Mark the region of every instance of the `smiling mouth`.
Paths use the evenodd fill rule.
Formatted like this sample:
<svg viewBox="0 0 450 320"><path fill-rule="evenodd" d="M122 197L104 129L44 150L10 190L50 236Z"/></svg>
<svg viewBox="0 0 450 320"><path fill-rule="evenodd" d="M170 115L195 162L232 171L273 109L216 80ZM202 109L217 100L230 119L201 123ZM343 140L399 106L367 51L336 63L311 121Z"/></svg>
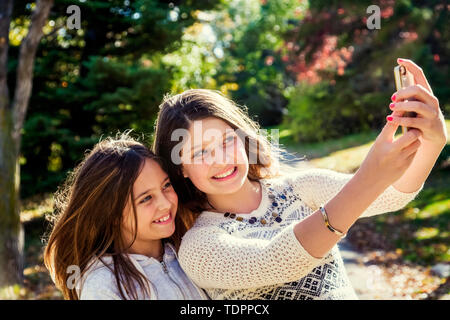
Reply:
<svg viewBox="0 0 450 320"><path fill-rule="evenodd" d="M216 175L212 177L213 179L220 180L225 179L232 176L236 173L237 169L237 167L235 166L220 174Z"/></svg>
<svg viewBox="0 0 450 320"><path fill-rule="evenodd" d="M167 215L159 219L153 221L153 223L160 224L166 224L172 221L172 217L170 213L167 214Z"/></svg>

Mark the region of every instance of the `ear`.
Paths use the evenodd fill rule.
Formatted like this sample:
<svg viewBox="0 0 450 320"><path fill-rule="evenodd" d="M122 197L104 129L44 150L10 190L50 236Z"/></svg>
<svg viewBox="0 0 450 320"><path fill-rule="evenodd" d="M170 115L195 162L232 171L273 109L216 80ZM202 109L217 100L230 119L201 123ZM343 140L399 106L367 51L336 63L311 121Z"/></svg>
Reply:
<svg viewBox="0 0 450 320"><path fill-rule="evenodd" d="M185 171L184 167L183 166L181 167L182 173L184 178L188 178L188 176Z"/></svg>

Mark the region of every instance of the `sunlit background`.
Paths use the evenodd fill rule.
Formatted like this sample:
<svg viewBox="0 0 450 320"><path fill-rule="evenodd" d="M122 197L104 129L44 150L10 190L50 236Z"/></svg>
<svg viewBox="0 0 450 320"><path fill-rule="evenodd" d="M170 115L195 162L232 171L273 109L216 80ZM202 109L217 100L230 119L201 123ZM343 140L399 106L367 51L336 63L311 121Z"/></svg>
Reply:
<svg viewBox="0 0 450 320"><path fill-rule="evenodd" d="M3 292L4 296L26 299L61 299L62 295L54 287L43 264L43 236L47 226L44 215L52 211L52 194L68 173L81 159L85 150L91 148L101 137L131 128L150 144L159 103L167 92L177 93L190 88L205 88L219 90L241 105L246 105L251 116L265 128L280 130L280 141L287 150L308 158L313 165L343 172L355 172L390 113L390 97L395 90L393 71L397 57L412 59L422 67L447 119L450 108L449 54L450 50L449 6L447 1L348 1L192 0L188 1L126 0L59 0L53 5L35 61L33 89L23 133L20 161L22 210L21 219L25 227L25 284ZM362 220L353 227L348 238L360 254L361 264L377 265L393 299L438 299L449 295L446 271L450 262L450 148L448 143L419 197L399 212ZM19 47L30 25L30 15L35 6L35 2L16 0L9 35L10 45L8 82L13 93ZM380 7L381 29L368 30L366 8L373 3ZM67 6L78 5L81 13L81 28L70 30L67 26ZM388 298L381 287L371 298Z"/></svg>

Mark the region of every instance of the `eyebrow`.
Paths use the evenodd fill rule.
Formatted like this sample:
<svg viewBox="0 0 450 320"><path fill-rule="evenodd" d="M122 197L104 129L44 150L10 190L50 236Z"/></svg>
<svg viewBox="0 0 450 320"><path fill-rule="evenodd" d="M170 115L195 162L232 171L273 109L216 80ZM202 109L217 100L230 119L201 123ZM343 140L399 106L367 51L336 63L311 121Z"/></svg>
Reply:
<svg viewBox="0 0 450 320"><path fill-rule="evenodd" d="M144 195L153 190L155 189L153 188L151 188L141 193L136 197L135 197L134 201L138 200L140 197ZM163 181L162 184L164 184L169 178L167 175L166 177Z"/></svg>
<svg viewBox="0 0 450 320"><path fill-rule="evenodd" d="M195 146L191 148L191 152L192 156L193 156L195 152L193 152L197 149L203 147L200 145L196 145L198 146ZM231 133L227 131L222 135L222 139L223 138L228 134L226 133Z"/></svg>

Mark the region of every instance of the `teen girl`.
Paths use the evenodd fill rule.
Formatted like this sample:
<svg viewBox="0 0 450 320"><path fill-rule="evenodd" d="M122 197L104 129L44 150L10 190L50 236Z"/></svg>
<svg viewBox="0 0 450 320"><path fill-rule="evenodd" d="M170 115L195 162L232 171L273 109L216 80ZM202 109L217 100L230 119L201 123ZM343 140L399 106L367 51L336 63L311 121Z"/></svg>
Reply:
<svg viewBox="0 0 450 320"><path fill-rule="evenodd" d="M169 176L180 199L180 205L188 209L196 219L194 226L184 235L179 252L180 265L195 283L206 290L212 299L355 299L356 295L347 277L337 243L358 218L399 210L414 198L420 191L447 139L442 112L420 68L408 60L398 61L414 74L417 85L400 90L393 95L391 109L395 110L382 130L356 174L344 174L325 169L310 169L295 172L280 170L268 140L257 132L258 127L236 104L217 92L199 89L190 90L165 99L161 105L156 125L154 147L155 153L167 161ZM394 141L394 134L400 124L414 129ZM401 117L404 111L415 111L418 118ZM182 140L180 130L185 130L188 134ZM417 101L405 101L414 97Z"/></svg>
<svg viewBox="0 0 450 320"><path fill-rule="evenodd" d="M56 206L58 215L45 250L45 263L58 287L68 299L207 299L205 293L191 282L180 267L177 258L176 250L180 241L179 233L187 227L177 212L178 198L165 171L160 160L145 147L125 134L118 139L109 138L98 143L71 175L56 197Z"/></svg>

